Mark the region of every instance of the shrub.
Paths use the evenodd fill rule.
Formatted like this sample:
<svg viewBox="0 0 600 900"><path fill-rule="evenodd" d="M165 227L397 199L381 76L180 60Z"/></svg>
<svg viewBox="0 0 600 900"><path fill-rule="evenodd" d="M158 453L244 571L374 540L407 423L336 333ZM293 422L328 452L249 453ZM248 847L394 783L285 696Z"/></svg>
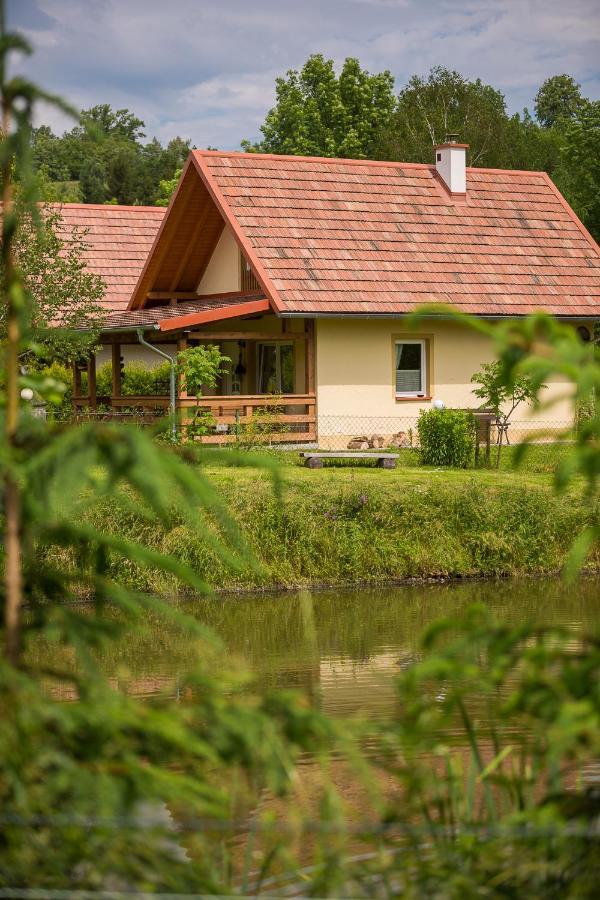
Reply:
<svg viewBox="0 0 600 900"><path fill-rule="evenodd" d="M167 396L169 391L170 366L168 362L154 366L150 366L140 360L126 363L123 369L121 392L123 396ZM98 368L96 381L98 396L112 396L112 364L108 362Z"/></svg>
<svg viewBox="0 0 600 900"><path fill-rule="evenodd" d="M272 400L268 405L254 410L250 420L236 425L236 448L246 450L252 450L272 443L273 435L286 431L288 426L278 421L279 417L285 412L280 396L273 395Z"/></svg>
<svg viewBox="0 0 600 900"><path fill-rule="evenodd" d="M476 428L476 421L471 412L449 409L421 411L418 423L421 459L422 465L445 466L468 468L473 463Z"/></svg>
<svg viewBox="0 0 600 900"><path fill-rule="evenodd" d="M214 392L223 373L231 362L230 358L222 354L218 345L208 344L193 346L179 352L177 356L178 369L183 381L183 386L188 395L196 397L196 406L192 420L185 423L185 432L188 438L200 437L211 434L214 430L216 421L210 411L202 411L201 406L201 397L204 391Z"/></svg>

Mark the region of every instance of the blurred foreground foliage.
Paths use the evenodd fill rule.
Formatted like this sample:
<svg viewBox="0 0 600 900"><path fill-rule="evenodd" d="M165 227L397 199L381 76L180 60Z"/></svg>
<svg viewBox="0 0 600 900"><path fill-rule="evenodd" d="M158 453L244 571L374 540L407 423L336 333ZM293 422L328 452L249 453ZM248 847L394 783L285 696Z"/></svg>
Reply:
<svg viewBox="0 0 600 900"><path fill-rule="evenodd" d="M5 118L0 153L3 192L2 293L7 310L0 460L5 535L3 564L4 654L0 662L0 882L16 896L26 890L258 894L290 880L303 895L451 897L593 896L598 867L598 798L588 766L599 754L599 643L568 631L497 627L477 609L463 622L439 625L426 637L422 658L399 680L398 721L380 726L353 724L355 739L376 735L378 765L369 767L353 749L349 727L336 724L292 693L257 696L209 632L164 600L128 589L109 575L109 557L159 567L199 593L209 590L191 567L136 540L115 536L84 522L83 511L125 487L137 512L150 522L166 523L173 509L191 529L211 518L212 550L233 569L252 564L245 543L203 469L210 455L174 454L135 430L96 426L59 429L31 416L27 391L52 400L64 390L58 378L21 374L18 359L32 348L31 299L13 257L21 221L12 199L11 178L18 178L33 223L38 213L30 162L31 112L36 101L57 102L28 82L6 76L6 60L14 50L29 50L19 35L7 34L0 17L0 82ZM148 609L198 638L197 666L180 682L176 698L134 699L101 672L95 652L128 629L142 629ZM595 388L594 362L555 323L539 319L506 333L500 356L508 379L521 364L542 381L559 365L579 390ZM372 799L372 820L356 824L328 774L342 756L361 772ZM595 492L598 469L597 421L591 418L557 474L561 486L578 472ZM61 645L72 663L63 670L31 660L26 648L40 634ZM307 772L297 766L303 753L320 769L316 796L302 804ZM551 352L527 362L541 329L545 329ZM486 716L478 719L469 709L474 697L487 700ZM230 453L230 465L258 464L253 457ZM393 782L392 797L376 784L379 771ZM61 562L66 550L79 564L68 571ZM271 800L290 798L275 818ZM74 603L83 596L90 602L85 613Z"/></svg>

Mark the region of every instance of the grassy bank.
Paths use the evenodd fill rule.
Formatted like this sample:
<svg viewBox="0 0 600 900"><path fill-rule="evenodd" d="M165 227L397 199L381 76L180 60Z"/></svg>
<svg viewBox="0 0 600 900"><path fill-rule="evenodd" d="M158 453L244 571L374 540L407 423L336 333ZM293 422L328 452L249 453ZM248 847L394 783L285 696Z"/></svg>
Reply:
<svg viewBox="0 0 600 900"><path fill-rule="evenodd" d="M97 526L122 535L141 539L147 546L172 553L193 566L210 584L226 589L379 582L417 577L467 577L551 573L560 569L575 535L593 514L587 503L575 491L567 497L555 497L548 476L528 473L357 469L342 468L310 471L290 466L283 469L285 487L281 501L276 498L267 474L256 469L210 469L211 478L241 528L262 570L233 573L218 560L204 536L206 530L218 530L207 514L203 528L192 530L174 518L166 529L144 519L129 503L96 506L85 514ZM144 590L173 588L154 571L114 560L112 573ZM598 569L600 552L590 562Z"/></svg>

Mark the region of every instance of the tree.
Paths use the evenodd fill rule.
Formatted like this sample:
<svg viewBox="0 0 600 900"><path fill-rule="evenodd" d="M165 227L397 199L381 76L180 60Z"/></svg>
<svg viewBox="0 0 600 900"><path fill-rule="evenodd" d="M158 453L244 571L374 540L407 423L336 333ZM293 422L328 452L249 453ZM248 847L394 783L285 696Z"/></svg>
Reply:
<svg viewBox="0 0 600 900"><path fill-rule="evenodd" d="M576 212L595 238L600 242L600 100L587 104L579 114L564 129L564 143L558 168L555 178L556 183Z"/></svg>
<svg viewBox="0 0 600 900"><path fill-rule="evenodd" d="M389 158L410 162L433 163L433 146L443 142L448 134L457 134L460 141L470 145L470 165L500 166L508 143L509 124L504 97L499 91L477 79L473 81L466 79L457 72L438 66L432 68L427 78L413 76L399 94L396 109L384 137L385 155Z"/></svg>
<svg viewBox="0 0 600 900"><path fill-rule="evenodd" d="M48 172L45 166L41 166L37 171L35 176L37 193L41 201L49 203L81 203L83 199L81 192L80 183L75 181L54 181L50 179Z"/></svg>
<svg viewBox="0 0 600 900"><path fill-rule="evenodd" d="M81 112L80 116L81 128L88 131L98 129L106 137L113 137L134 143L138 143L145 135L142 129L145 128L145 123L128 110L124 109L113 111L109 104L100 104Z"/></svg>
<svg viewBox="0 0 600 900"><path fill-rule="evenodd" d="M214 391L223 372L231 362L230 358L222 354L220 348L216 345L209 344L194 346L179 352L177 356L178 367L184 389L187 394L196 398L196 406L192 422L187 425L186 431L188 436L192 436L206 434L215 421L209 413L201 414L200 401L204 390Z"/></svg>
<svg viewBox="0 0 600 900"><path fill-rule="evenodd" d="M107 174L104 166L99 159L91 157L85 160L79 173L80 188L84 203L91 204L105 203L108 193Z"/></svg>
<svg viewBox="0 0 600 900"><path fill-rule="evenodd" d="M60 138L55 135L49 126L44 125L32 130L31 144L34 168L38 171L44 167L50 180L57 181L70 180L71 174L65 155L63 144Z"/></svg>
<svg viewBox="0 0 600 900"><path fill-rule="evenodd" d="M537 397L540 387L534 383L533 379L525 373L518 374L511 383L507 384L502 367L499 361L483 364L480 370L472 376L471 382L480 385L473 390L473 394L481 400L484 408L491 409L497 417L499 434L497 462L499 466L503 437L508 431L512 415L521 404L533 402Z"/></svg>
<svg viewBox="0 0 600 900"><path fill-rule="evenodd" d="M45 361L56 359L67 362L88 354L97 342L97 330L104 314L100 302L104 294L105 286L101 277L87 271L85 260L86 246L84 230L76 227L67 230L58 208L46 204L42 205L40 222L36 222L24 206L23 201L18 199L17 204L20 226L13 245L14 254L29 295L30 307L29 323L30 335L36 346L35 358ZM0 315L0 334L5 337L7 329L7 313L4 307ZM29 354L30 362L35 357Z"/></svg>
<svg viewBox="0 0 600 900"><path fill-rule="evenodd" d="M528 110L524 109L522 114L516 114L510 118L506 135L504 148L499 159L499 166L503 168L539 171L544 171L552 176L560 164L563 136L559 130L552 128L542 128L532 117Z"/></svg>
<svg viewBox="0 0 600 900"><path fill-rule="evenodd" d="M569 75L561 74L546 79L538 91L535 98L535 111L537 120L543 128L564 127L571 121L579 116L588 102L582 97L580 85Z"/></svg>
<svg viewBox="0 0 600 900"><path fill-rule="evenodd" d="M533 391L535 402L539 403L542 410L551 406L552 400L544 402L541 393L549 380L557 376L567 379L571 384L574 409L589 402L590 395L600 396L600 358L596 341L583 342L575 328L544 313L536 313L519 320L509 319L494 326L459 315L460 320L491 337L498 360L498 379L504 391L510 394L525 377ZM595 404L587 417L579 422L574 434L571 428L565 430L565 452L554 472L555 487L562 492L575 481L581 480L585 487L592 512L592 524L584 527L574 543L566 573L574 576L582 564L586 555L600 538L600 522L598 502L598 490L600 479L600 405ZM528 441L521 445L517 462L526 450Z"/></svg>
<svg viewBox="0 0 600 900"><path fill-rule="evenodd" d="M333 60L327 60L320 54L311 55L300 71L289 70L285 78L278 78L276 82L277 105L270 110L262 127L263 140L253 145L246 141L241 144L247 150L285 154L356 158L377 158L380 132L389 124L395 103L393 92L393 78L387 70L374 76L361 68L357 59L346 58L338 79L335 72Z"/></svg>
<svg viewBox="0 0 600 900"><path fill-rule="evenodd" d="M156 196L155 205L163 207L167 207L169 204L172 196L177 187L182 173L182 169L177 169L172 178L162 179L159 183L158 190Z"/></svg>
<svg viewBox="0 0 600 900"><path fill-rule="evenodd" d="M120 204L131 205L143 202L142 177L142 161L139 149L136 145L125 141L113 141L111 145L111 152L107 160L107 181L109 197Z"/></svg>
<svg viewBox="0 0 600 900"><path fill-rule="evenodd" d="M172 178L174 172L182 167L189 153L191 142L175 136L164 148L156 138L144 144L144 122L126 109L113 110L109 104L101 104L82 111L79 124L58 138L47 125L32 131L31 143L34 169L39 173L44 172L43 196L48 199L69 202L80 193L86 203L114 203L152 205L157 199L160 181Z"/></svg>

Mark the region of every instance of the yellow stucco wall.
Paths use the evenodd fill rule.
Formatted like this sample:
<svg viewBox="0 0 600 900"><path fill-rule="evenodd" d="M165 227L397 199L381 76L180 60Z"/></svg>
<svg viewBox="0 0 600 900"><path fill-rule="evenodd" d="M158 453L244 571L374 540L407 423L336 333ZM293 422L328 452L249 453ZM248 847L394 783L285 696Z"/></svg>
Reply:
<svg viewBox="0 0 600 900"><path fill-rule="evenodd" d="M231 230L226 225L220 238L198 287L197 292L201 295L231 292L240 290L240 251Z"/></svg>
<svg viewBox="0 0 600 900"><path fill-rule="evenodd" d="M319 421L323 432L335 429L335 417L346 420L337 426L340 431L353 433L372 430L393 430L393 420L405 418L417 419L421 409L431 408L431 399L420 401L395 398L394 341L403 337L427 339L429 377L428 394L443 401L447 407L476 408L480 402L472 393L471 376L485 363L495 358L488 338L455 322L429 320L419 331L407 329L402 320L344 319L316 320L316 377ZM570 422L574 412L567 396L551 410L536 415L526 407L518 408L514 422ZM549 385L544 394L545 400L566 395L567 386L557 382ZM355 419L353 427L349 427L348 418Z"/></svg>

